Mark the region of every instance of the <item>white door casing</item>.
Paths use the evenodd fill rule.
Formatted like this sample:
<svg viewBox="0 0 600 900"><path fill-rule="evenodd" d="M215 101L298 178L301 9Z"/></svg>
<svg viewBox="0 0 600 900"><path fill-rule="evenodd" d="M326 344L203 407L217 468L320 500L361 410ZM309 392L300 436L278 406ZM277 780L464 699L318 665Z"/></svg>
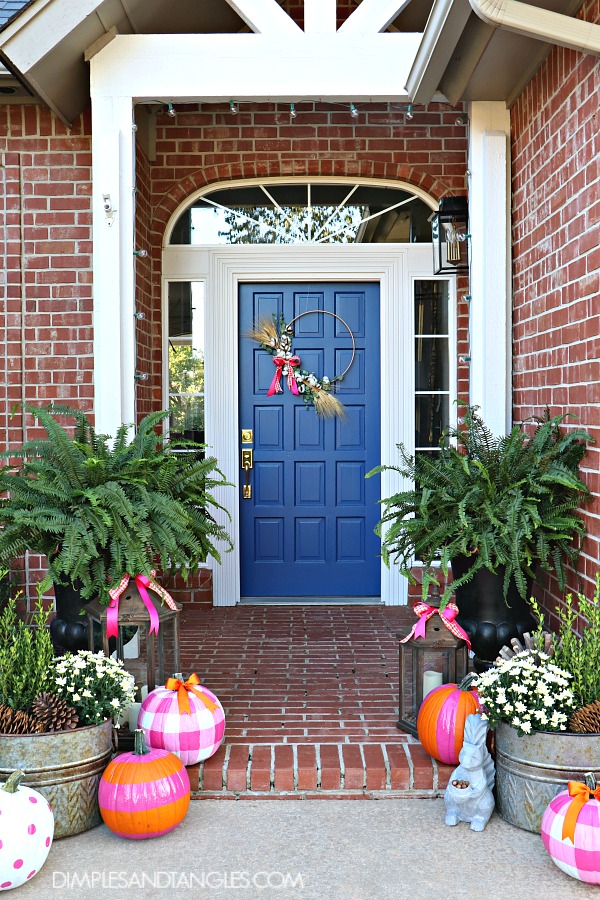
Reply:
<svg viewBox="0 0 600 900"><path fill-rule="evenodd" d="M238 396L238 287L241 282L372 281L380 284L381 320L381 459L385 464L398 462L397 443L402 442L411 450L414 446L414 279L431 279L431 246L427 244L373 244L369 245L275 245L234 246L213 248L185 246L166 247L163 252L164 297L168 281L205 281L205 421L206 440L232 487L221 489L216 499L231 513L231 522L221 513L218 521L228 528L234 543L234 551L223 553L221 565L213 566L214 605L235 605L240 598L238 497L240 492ZM384 605L406 604L407 585L394 566L389 569L382 564L381 579L381 598ZM381 496L388 496L399 489L400 483L395 473L382 473ZM450 280L450 328L456 329L454 278ZM166 346L167 316L163 313L163 338ZM450 348L456 348L456 337L454 331L450 335ZM455 396L456 385L451 383L450 397ZM450 365L452 379L456 367Z"/></svg>

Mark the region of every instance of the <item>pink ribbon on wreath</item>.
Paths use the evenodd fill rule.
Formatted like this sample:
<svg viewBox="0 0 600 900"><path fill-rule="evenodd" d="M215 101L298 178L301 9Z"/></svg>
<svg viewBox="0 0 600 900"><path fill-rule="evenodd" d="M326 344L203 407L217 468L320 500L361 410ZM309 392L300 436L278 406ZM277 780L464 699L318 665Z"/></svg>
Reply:
<svg viewBox="0 0 600 900"><path fill-rule="evenodd" d="M153 591L163 598L167 605L173 610L177 610L177 605L169 593L154 580L155 570L151 570L151 578L142 574L135 575L135 582L149 614L150 620L149 634L158 634L159 626L159 619L156 609L149 596L148 589ZM118 637L118 613L119 599L129 583L131 576L125 573L117 587L108 591L111 598L107 611L107 637Z"/></svg>
<svg viewBox="0 0 600 900"><path fill-rule="evenodd" d="M411 631L400 643L404 643L413 638L425 638L426 627L426 623L434 614L438 614L445 626L458 638L465 640L468 648L471 649L471 643L468 635L462 627L454 621L459 613L458 607L452 602L447 605L444 610L440 610L423 602L418 602L413 609L418 618Z"/></svg>
<svg viewBox="0 0 600 900"><path fill-rule="evenodd" d="M301 361L299 357L293 356L288 359L280 356L274 356L273 361L277 368L272 382L266 396L271 396L277 393L282 393L283 391L281 384L281 380L284 366L287 366L287 380L288 388L294 395L298 395L299 393L295 376L293 369L300 365Z"/></svg>

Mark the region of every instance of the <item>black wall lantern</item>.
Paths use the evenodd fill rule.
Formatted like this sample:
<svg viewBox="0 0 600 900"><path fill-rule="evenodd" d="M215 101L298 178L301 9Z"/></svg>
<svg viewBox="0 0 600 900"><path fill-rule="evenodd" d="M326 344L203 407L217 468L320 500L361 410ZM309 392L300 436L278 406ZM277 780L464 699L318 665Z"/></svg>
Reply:
<svg viewBox="0 0 600 900"><path fill-rule="evenodd" d="M467 272L469 267L468 251L469 247L467 198L463 196L441 198L439 205L439 210L431 216L433 250L434 258L433 265L434 275L441 274Z"/></svg>

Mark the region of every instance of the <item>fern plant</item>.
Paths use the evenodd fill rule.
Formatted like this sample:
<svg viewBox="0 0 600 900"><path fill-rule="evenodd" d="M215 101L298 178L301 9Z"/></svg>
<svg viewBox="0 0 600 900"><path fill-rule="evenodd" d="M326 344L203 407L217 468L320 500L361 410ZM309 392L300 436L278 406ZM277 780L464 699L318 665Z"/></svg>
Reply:
<svg viewBox="0 0 600 900"><path fill-rule="evenodd" d="M84 413L65 407L25 407L46 430L46 436L28 441L18 450L5 451L0 458L21 458L21 464L8 464L0 469L0 494L8 493L0 502L0 563L7 563L29 550L47 555L49 567L44 589L51 584L80 583L81 598L109 601L108 590L117 584L124 573L149 575L157 567L164 576L194 568L210 555L220 561L216 541L230 548L228 533L214 520L213 511L222 508L213 495L214 489L228 484L214 457L198 458L199 445L188 442L166 442L156 429L168 414L159 411L144 418L130 441L131 426L122 425L113 442L108 436L97 433ZM73 436L60 424L57 417L66 415L75 419Z"/></svg>
<svg viewBox="0 0 600 900"><path fill-rule="evenodd" d="M474 408L462 403L463 427L447 429L436 452L410 456L400 443L400 466L380 466L368 474L392 469L411 485L383 501L383 513L376 530L382 538L382 555L385 563L397 562L401 572L413 585L415 581L411 568L416 559L425 564L422 586L424 600L432 583L439 584L434 562L446 576L451 559L461 556L471 559L471 568L444 588L440 606L445 607L455 589L471 580L477 570L485 567L494 572L504 566L504 596L513 577L521 597L526 598L528 580L535 577L536 568L555 573L561 589L566 585L565 561L575 564L586 527L575 511L590 493L579 477L579 466L591 437L581 429L561 430L565 416L550 417L547 409L544 417L537 420L532 434L515 425L509 435L497 437L488 429Z"/></svg>

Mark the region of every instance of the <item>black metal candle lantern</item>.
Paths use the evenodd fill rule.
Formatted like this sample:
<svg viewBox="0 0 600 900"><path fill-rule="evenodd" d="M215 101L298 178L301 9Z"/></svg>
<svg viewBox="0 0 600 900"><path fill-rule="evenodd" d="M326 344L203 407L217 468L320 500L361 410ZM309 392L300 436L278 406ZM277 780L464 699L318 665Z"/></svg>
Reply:
<svg viewBox="0 0 600 900"><path fill-rule="evenodd" d="M441 683L459 683L468 671L468 653L466 641L455 636L444 623L437 611L426 621L424 638L412 635L407 641L405 633L398 633L399 642L399 719L396 727L417 737L417 716L424 697L423 685L425 673L434 670L441 674Z"/></svg>
<svg viewBox="0 0 600 900"><path fill-rule="evenodd" d="M467 198L463 196L441 198L439 205L439 210L430 217L432 228L433 256L433 270L435 274L467 272L469 268L468 211Z"/></svg>

